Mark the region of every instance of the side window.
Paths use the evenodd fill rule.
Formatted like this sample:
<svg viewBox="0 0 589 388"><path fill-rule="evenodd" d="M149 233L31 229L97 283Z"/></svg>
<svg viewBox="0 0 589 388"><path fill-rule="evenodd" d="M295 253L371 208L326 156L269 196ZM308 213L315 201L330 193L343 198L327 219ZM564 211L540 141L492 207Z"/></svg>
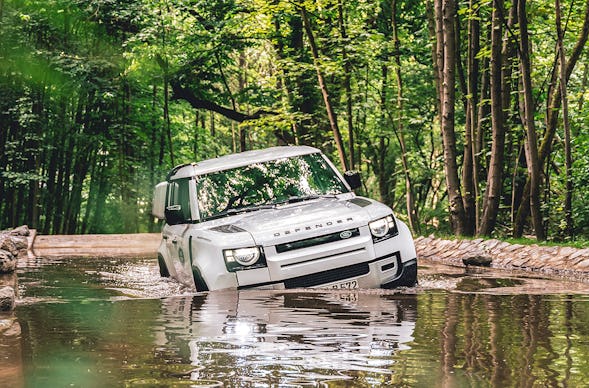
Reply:
<svg viewBox="0 0 589 388"><path fill-rule="evenodd" d="M189 186L189 179L182 179L180 180L172 181L168 186L166 206L166 210L175 212L175 219L177 216L177 223L191 219Z"/></svg>
<svg viewBox="0 0 589 388"><path fill-rule="evenodd" d="M191 219L190 203L189 184L189 179L183 179L178 181L177 200L177 204L181 205L182 214L184 219L187 220Z"/></svg>

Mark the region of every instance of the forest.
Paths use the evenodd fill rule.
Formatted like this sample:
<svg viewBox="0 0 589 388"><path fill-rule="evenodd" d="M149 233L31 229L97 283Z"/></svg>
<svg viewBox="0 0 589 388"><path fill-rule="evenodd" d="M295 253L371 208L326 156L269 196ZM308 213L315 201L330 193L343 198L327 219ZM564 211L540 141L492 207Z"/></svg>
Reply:
<svg viewBox="0 0 589 388"><path fill-rule="evenodd" d="M346 0L0 0L0 229L26 224L44 234L157 232L160 227L151 215L153 189L173 166L245 150L291 144L313 145L328 154L341 170L359 170L364 181L360 194L384 201L418 235L437 233L463 236L530 237L538 240L567 241L586 240L589 233L589 66L589 0Z"/></svg>

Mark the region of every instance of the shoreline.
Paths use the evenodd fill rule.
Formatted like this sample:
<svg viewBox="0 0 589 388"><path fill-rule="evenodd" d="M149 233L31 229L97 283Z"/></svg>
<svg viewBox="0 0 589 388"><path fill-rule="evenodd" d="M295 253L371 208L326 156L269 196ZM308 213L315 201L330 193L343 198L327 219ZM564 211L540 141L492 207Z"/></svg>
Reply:
<svg viewBox="0 0 589 388"><path fill-rule="evenodd" d="M489 263L488 267L497 269L512 270L520 270L561 277L572 277L582 280L589 280L589 248L581 249L563 246L540 246L536 244L526 245L509 243L495 239L486 240L482 239L466 240L455 239L451 240L439 238L432 235L427 237L421 236L414 239L416 247L418 259L427 259L453 266L464 267L470 266L470 261L482 261Z"/></svg>
<svg viewBox="0 0 589 388"><path fill-rule="evenodd" d="M464 267L475 265L508 270L521 270L549 275L573 277L577 279L589 280L589 248L582 249L564 246L548 246L513 244L495 239L486 240L481 238L471 240L438 238L432 235L414 238L418 259L426 259L457 267ZM38 235L33 228L29 238L28 257L116 257L120 256L131 257L155 257L161 238L161 233L154 233L86 235Z"/></svg>

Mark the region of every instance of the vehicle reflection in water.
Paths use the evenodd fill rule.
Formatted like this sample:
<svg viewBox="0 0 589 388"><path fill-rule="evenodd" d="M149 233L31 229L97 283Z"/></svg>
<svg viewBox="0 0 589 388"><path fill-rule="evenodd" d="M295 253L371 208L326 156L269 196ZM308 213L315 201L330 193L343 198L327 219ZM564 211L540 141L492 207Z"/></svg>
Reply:
<svg viewBox="0 0 589 388"><path fill-rule="evenodd" d="M192 380L216 380L232 386L264 384L287 386L310 385L330 381L354 381L358 384L383 384L390 380L395 370L395 352L409 348L408 343L413 340L413 332L417 315L417 297L413 295L380 295L368 292L334 293L307 291L296 292L240 291L227 291L192 297L174 297L163 300L163 322L176 322L175 328L157 333L158 345L163 346L186 341L189 349L189 357L195 370L191 375Z"/></svg>

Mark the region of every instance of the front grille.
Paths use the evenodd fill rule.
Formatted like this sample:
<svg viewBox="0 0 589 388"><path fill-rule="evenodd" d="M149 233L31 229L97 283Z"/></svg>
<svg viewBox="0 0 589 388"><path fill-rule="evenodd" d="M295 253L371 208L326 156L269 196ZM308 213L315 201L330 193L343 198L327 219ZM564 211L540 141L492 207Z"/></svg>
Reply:
<svg viewBox="0 0 589 388"><path fill-rule="evenodd" d="M309 275L302 276L285 280L284 283L286 288L290 288L311 287L351 278L365 275L369 273L369 267L368 263L359 263L346 267L333 269Z"/></svg>
<svg viewBox="0 0 589 388"><path fill-rule="evenodd" d="M282 253L298 249L310 247L327 243L332 242L340 241L346 239L352 238L361 235L358 228L351 229L337 232L326 235L291 242L287 243L281 244L276 245L276 249L277 253Z"/></svg>

